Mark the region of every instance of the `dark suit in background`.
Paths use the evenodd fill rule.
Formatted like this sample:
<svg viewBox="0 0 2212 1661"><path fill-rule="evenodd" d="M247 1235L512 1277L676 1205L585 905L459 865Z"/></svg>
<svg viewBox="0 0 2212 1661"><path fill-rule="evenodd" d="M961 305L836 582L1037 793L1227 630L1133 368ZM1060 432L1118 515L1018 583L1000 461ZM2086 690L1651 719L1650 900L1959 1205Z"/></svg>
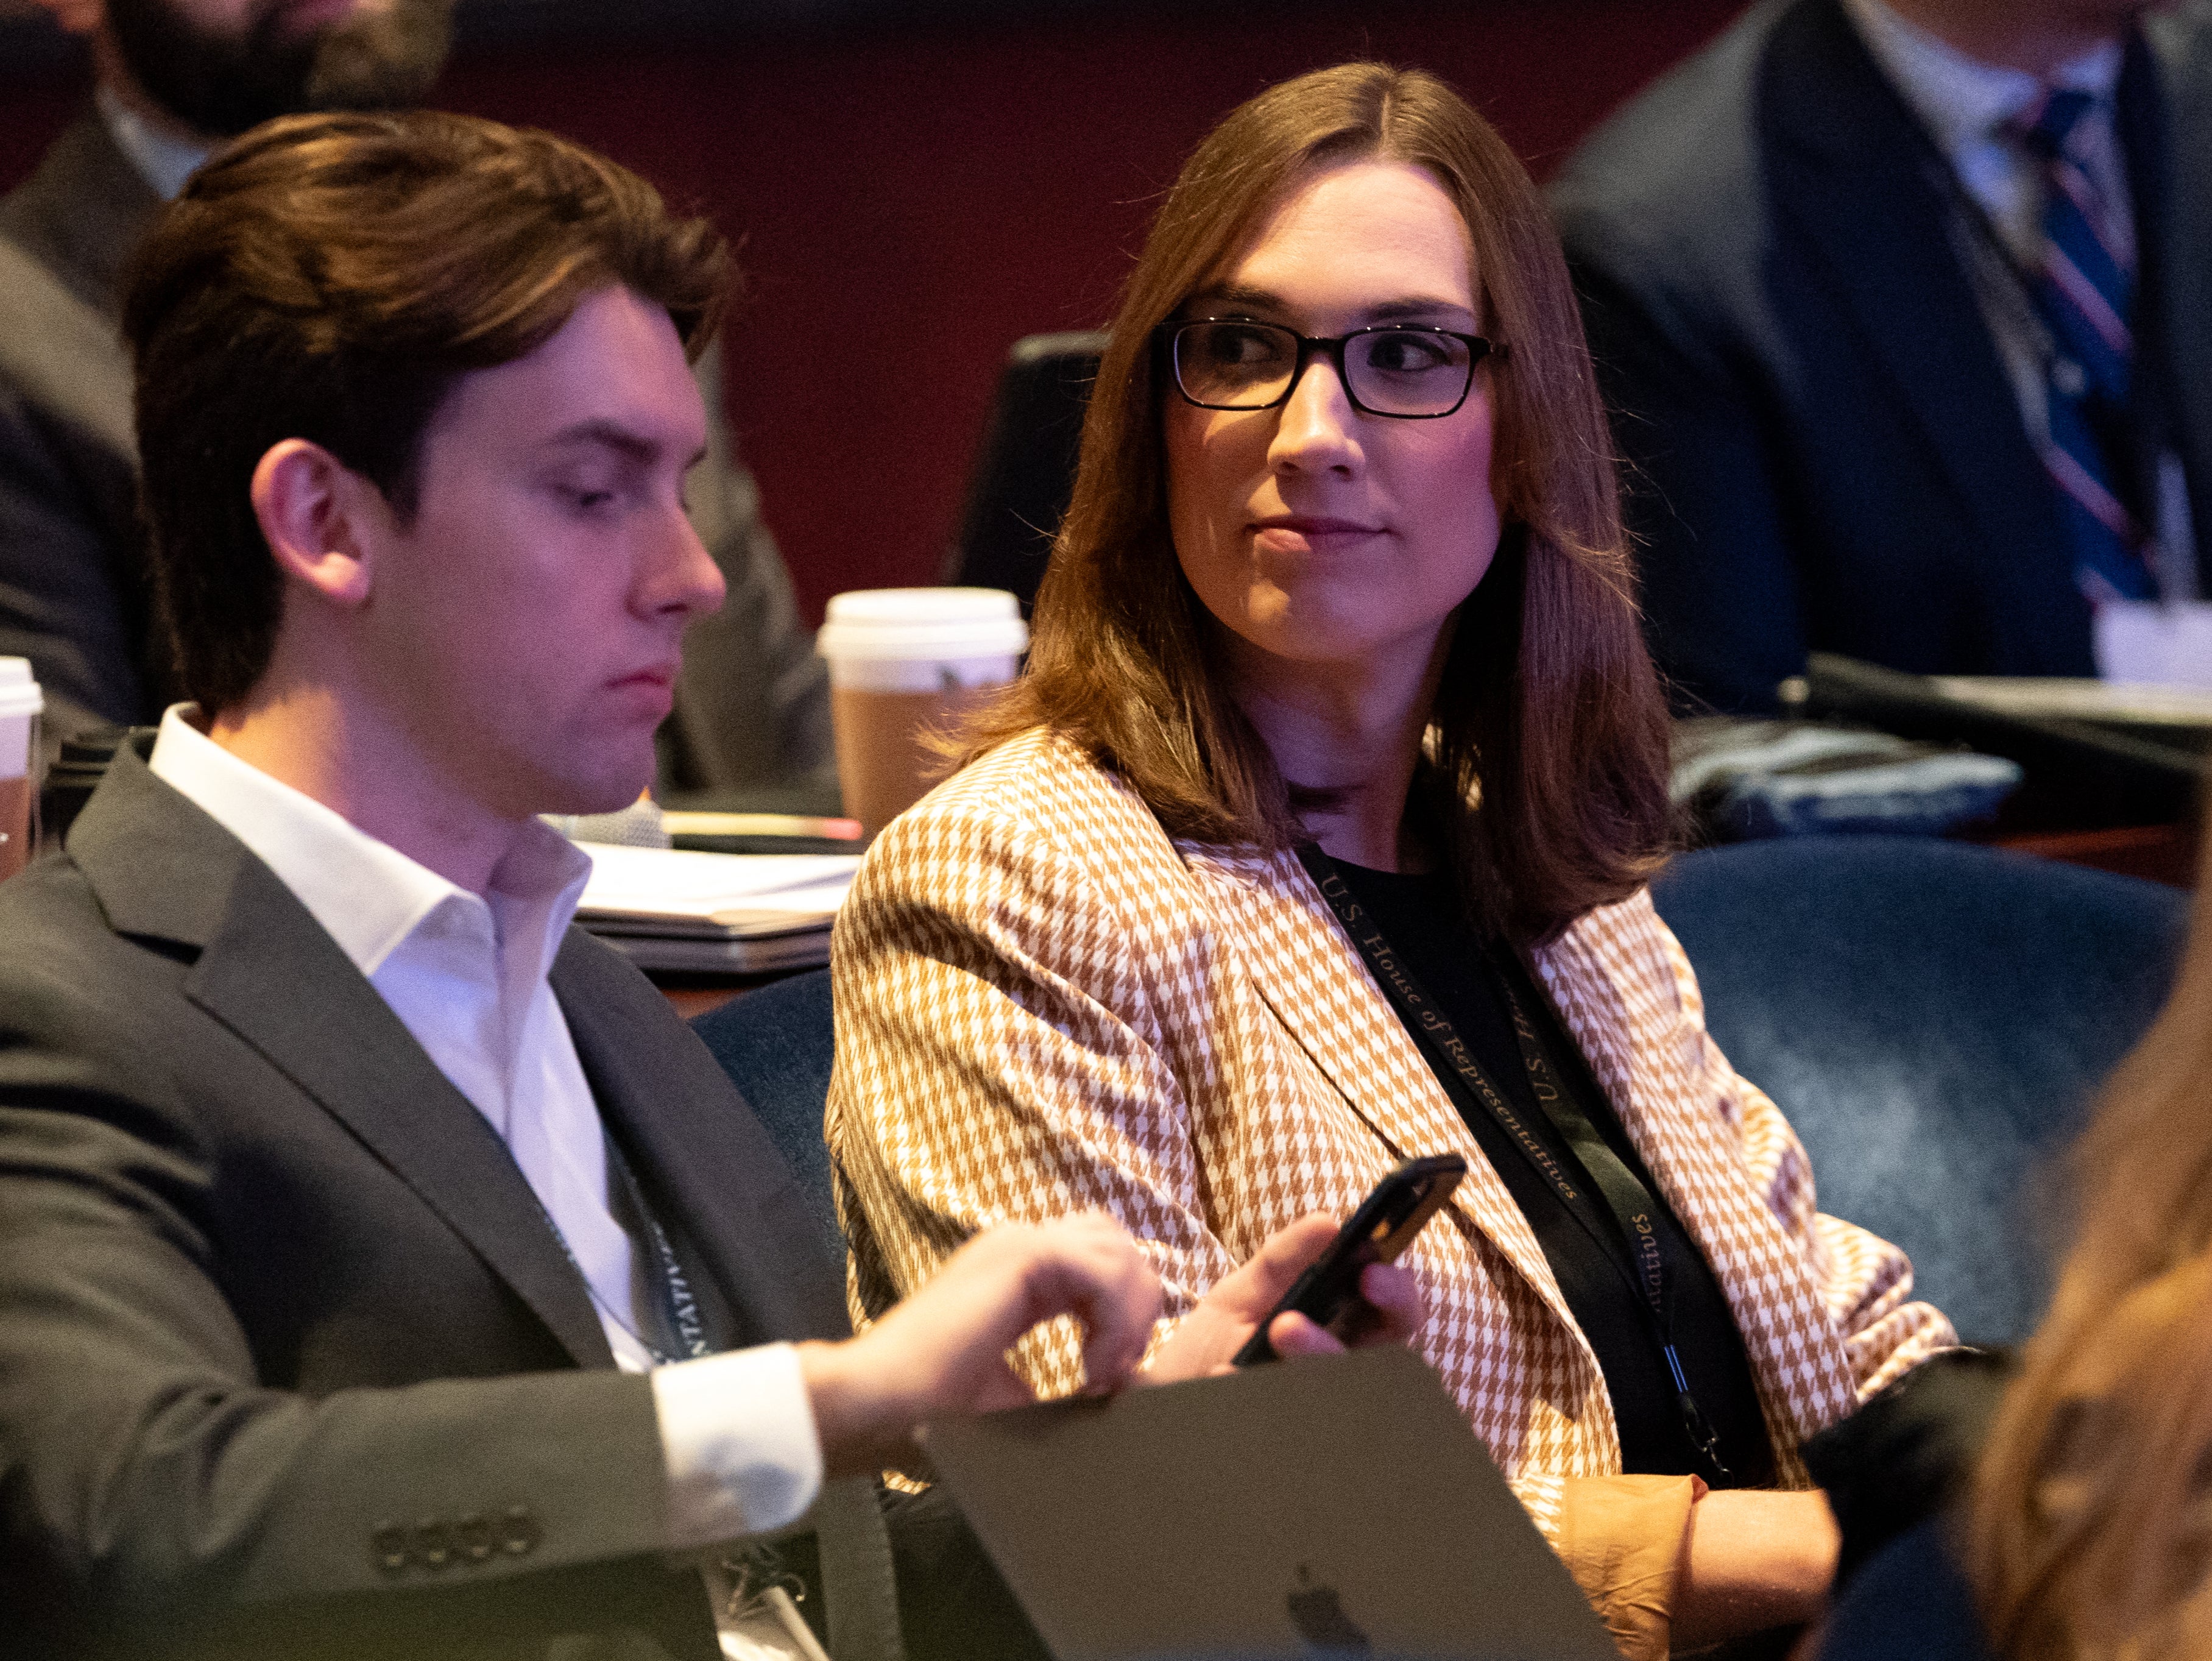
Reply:
<svg viewBox="0 0 2212 1661"><path fill-rule="evenodd" d="M12 1622L8 1653L708 1658L719 1653L696 1572L661 1557L667 1487L650 1381L617 1371L585 1287L505 1147L331 938L264 864L125 750L54 859L0 887L0 1604ZM703 1047L633 967L573 928L550 977L597 1103L730 1346L845 1333L842 1278L773 1146ZM586 1634L604 1647L553 1648L556 1635Z"/></svg>
<svg viewBox="0 0 2212 1661"><path fill-rule="evenodd" d="M27 656L46 693L48 751L67 733L96 723L154 723L172 697L166 647L156 638L137 504L131 367L118 335L122 268L161 203L97 114L88 113L64 132L28 179L0 203L0 655ZM711 350L698 371L710 414L708 456L689 481L695 521L729 585L725 605L693 629L673 713L658 736L659 789L671 796L736 791L810 812L835 804L826 672L799 618L790 581L721 415L719 353Z"/></svg>
<svg viewBox="0 0 2212 1661"><path fill-rule="evenodd" d="M91 724L151 722L168 699L165 661L151 642L150 580L136 516L137 479L131 367L117 333L121 267L161 201L94 115L88 113L62 134L30 179L0 203L0 654L29 657L46 695L48 739Z"/></svg>
<svg viewBox="0 0 2212 1661"><path fill-rule="evenodd" d="M2091 675L2090 622L2056 492L2027 435L2014 392L1954 241L1942 161L1835 0L1771 0L1629 105L1578 150L1550 189L1621 449L1630 465L1630 506L1654 651L1682 693L1729 709L1761 708L1815 649L1925 672ZM2212 549L2212 23L2193 14L2152 21L2128 49L2118 101L2142 261L2135 313L2138 429L2179 454L2188 478L2201 562Z"/></svg>

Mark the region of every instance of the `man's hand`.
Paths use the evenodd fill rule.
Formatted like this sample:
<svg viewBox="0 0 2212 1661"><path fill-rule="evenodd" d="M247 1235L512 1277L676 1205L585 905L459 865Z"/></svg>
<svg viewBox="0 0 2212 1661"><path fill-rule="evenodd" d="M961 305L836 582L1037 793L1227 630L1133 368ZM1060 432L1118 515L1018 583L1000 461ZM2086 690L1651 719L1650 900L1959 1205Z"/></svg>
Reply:
<svg viewBox="0 0 2212 1661"><path fill-rule="evenodd" d="M830 1475L859 1474L896 1464L913 1452L912 1430L930 1418L975 1414L1030 1402L1035 1396L1007 1365L1005 1353L1033 1325L1061 1314L1073 1314L1085 1326L1084 1362L1087 1384L1093 1391L1109 1389L1123 1381L1141 1358L1162 1305L1158 1280L1124 1228L1102 1213L1088 1213L1036 1226L1005 1225L977 1235L948 1259L938 1274L850 1342L799 1345L801 1363Z"/></svg>
<svg viewBox="0 0 2212 1661"><path fill-rule="evenodd" d="M1218 1281L1176 1329L1136 1382L1161 1384L1229 1372L1232 1359L1304 1269L1329 1244L1340 1225L1326 1215L1314 1213L1275 1232L1249 1262ZM1370 1263L1362 1273L1359 1292L1377 1317L1356 1342L1360 1345L1408 1343L1425 1322L1425 1309L1412 1273L1401 1266ZM1276 1318L1267 1335L1277 1354L1286 1358L1340 1352L1346 1345L1303 1315L1286 1313Z"/></svg>
<svg viewBox="0 0 2212 1661"><path fill-rule="evenodd" d="M1102 1393L1132 1378L1160 1312L1159 1281L1125 1229L1103 1213L1089 1213L1040 1225L995 1226L967 1243L933 1277L852 1341L798 1347L829 1474L862 1473L899 1463L914 1452L913 1429L930 1418L975 1414L1030 1402L1034 1394L1006 1362L1006 1351L1033 1325L1066 1313L1085 1327L1084 1364L1088 1388ZM1333 1239L1338 1224L1316 1214L1279 1231L1251 1261L1219 1281L1180 1325L1137 1382L1158 1383L1220 1373L1298 1275ZM1409 1270L1373 1264L1364 1270L1360 1291L1377 1317L1359 1343L1406 1343L1419 1330L1425 1311ZM1339 1352L1345 1345L1304 1317L1288 1313L1274 1321L1269 1341L1285 1357Z"/></svg>

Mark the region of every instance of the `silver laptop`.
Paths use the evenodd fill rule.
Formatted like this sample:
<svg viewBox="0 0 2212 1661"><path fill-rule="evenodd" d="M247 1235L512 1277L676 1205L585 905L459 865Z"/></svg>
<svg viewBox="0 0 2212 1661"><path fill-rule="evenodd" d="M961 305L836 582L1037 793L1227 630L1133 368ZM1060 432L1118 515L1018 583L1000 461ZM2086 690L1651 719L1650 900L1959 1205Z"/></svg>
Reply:
<svg viewBox="0 0 2212 1661"><path fill-rule="evenodd" d="M1430 1367L1404 1349L1380 1349L1264 1366L1218 1378L1126 1393L1109 1402L1066 1401L927 1427L925 1442L939 1471L1057 1661L1123 1661L1142 1657L1295 1658L1328 1652L1492 1661L1617 1661L1617 1652L1566 1570L1546 1544Z"/></svg>

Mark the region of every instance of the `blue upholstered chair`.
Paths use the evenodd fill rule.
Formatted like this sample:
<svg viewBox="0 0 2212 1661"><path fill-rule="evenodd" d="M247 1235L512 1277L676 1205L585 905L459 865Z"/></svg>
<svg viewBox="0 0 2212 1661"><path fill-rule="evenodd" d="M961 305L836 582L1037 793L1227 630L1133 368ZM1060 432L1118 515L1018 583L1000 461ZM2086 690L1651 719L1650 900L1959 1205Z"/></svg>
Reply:
<svg viewBox="0 0 2212 1661"><path fill-rule="evenodd" d="M691 1024L767 1129L805 1193L811 1199L828 1241L842 1260L845 1245L835 1215L830 1159L823 1132L823 1116L834 1055L830 973L826 969L793 977L744 995L696 1019Z"/></svg>
<svg viewBox="0 0 2212 1661"><path fill-rule="evenodd" d="M1909 1251L1921 1292L1948 1313L1969 1342L2013 1342L2032 1329L2046 1293L2063 1226L2039 1179L2075 1129L2096 1085L2146 1027L2164 998L2185 927L2187 896L2166 885L1938 841L1870 837L1784 839L1703 850L1678 858L1654 889L1657 904L1698 971L1711 1031L1739 1072L1766 1090L1789 1116L1811 1153L1822 1209L1864 1226Z"/></svg>

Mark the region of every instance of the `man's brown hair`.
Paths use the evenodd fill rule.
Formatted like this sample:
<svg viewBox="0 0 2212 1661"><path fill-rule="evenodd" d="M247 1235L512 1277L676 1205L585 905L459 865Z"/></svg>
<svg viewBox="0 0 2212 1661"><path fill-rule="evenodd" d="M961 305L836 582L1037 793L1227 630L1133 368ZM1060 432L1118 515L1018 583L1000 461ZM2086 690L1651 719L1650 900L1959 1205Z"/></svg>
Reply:
<svg viewBox="0 0 2212 1661"><path fill-rule="evenodd" d="M135 358L137 434L155 594L185 694L213 713L237 704L267 668L281 622L283 585L249 501L258 459L283 439L309 440L375 485L403 521L415 511L422 433L458 377L524 357L558 331L583 298L618 283L665 309L695 359L717 327L732 277L726 242L707 221L672 216L651 186L617 164L557 137L452 113L422 112L304 115L264 124L225 149L197 173L139 249L128 285L123 326Z"/></svg>
<svg viewBox="0 0 2212 1661"><path fill-rule="evenodd" d="M1446 85L1427 73L1351 63L1273 87L1231 113L1196 149L1164 202L1115 318L1085 425L1077 483L1038 597L1029 672L972 732L973 752L1040 723L1068 735L1137 791L1173 836L1281 847L1303 838L1286 782L1229 691L1212 620L1180 570L1168 524L1156 329L1208 282L1218 280L1274 204L1319 169L1365 159L1411 163L1431 173L1456 204L1471 242L1480 326L1509 352L1486 369L1497 415L1491 482L1507 527L1492 568L1462 608L1435 705L1423 792L1448 843L1448 861L1471 922L1519 942L1547 938L1591 906L1627 897L1654 872L1668 837L1664 703L1638 628L1609 437L1560 246L1532 181L1499 137Z"/></svg>

